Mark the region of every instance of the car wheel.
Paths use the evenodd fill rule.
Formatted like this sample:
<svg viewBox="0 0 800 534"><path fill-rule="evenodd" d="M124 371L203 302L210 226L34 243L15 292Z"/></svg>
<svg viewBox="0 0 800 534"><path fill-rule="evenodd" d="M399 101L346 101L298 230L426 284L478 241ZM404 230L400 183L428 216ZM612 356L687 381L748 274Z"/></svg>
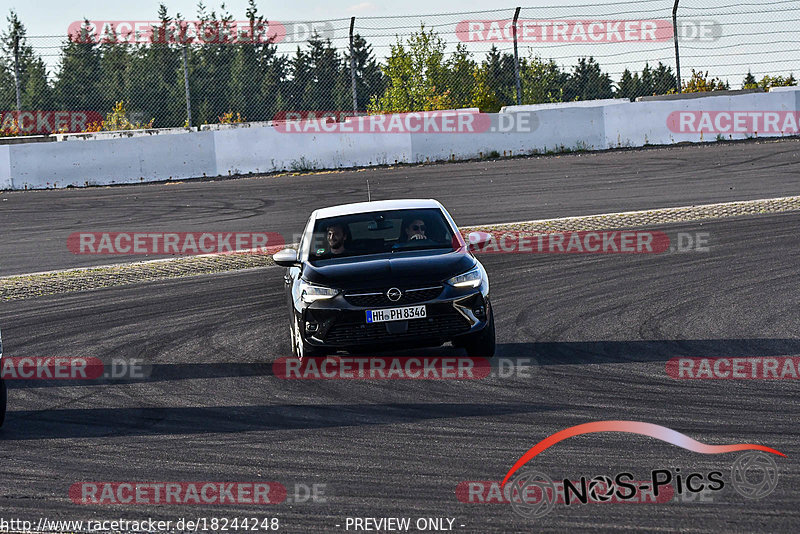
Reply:
<svg viewBox="0 0 800 534"><path fill-rule="evenodd" d="M496 345L494 320L492 314L486 327L482 330L474 334L467 336L458 342L458 346L465 348L469 357L479 357L490 358L494 357Z"/></svg>
<svg viewBox="0 0 800 534"><path fill-rule="evenodd" d="M7 403L7 390L5 380L0 379L0 428L3 425L6 413Z"/></svg>
<svg viewBox="0 0 800 534"><path fill-rule="evenodd" d="M292 312L293 318L292 323L290 326L290 330L293 356L301 360L311 357L316 357L325 356L324 352L314 347L310 346L303 341L300 332L300 322L296 315Z"/></svg>

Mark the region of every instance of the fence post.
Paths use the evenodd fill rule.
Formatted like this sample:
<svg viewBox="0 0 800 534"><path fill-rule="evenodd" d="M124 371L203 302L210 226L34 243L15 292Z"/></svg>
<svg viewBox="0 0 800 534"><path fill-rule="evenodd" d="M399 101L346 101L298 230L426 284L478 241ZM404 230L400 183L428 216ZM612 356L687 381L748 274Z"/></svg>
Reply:
<svg viewBox="0 0 800 534"><path fill-rule="evenodd" d="M516 101L517 105L521 105L521 86L519 62L517 35L517 23L521 8L517 6L514 16L512 26L513 39L514 57L515 78L516 88Z"/></svg>
<svg viewBox="0 0 800 534"><path fill-rule="evenodd" d="M351 17L349 36L350 62L351 82L353 105L353 111L356 115L358 112L357 87L356 82L356 69L354 53L354 31L355 17Z"/></svg>
<svg viewBox="0 0 800 534"><path fill-rule="evenodd" d="M14 59L15 81L16 98L17 120L19 122L19 114L21 110L20 69L19 71L19 45L20 37L15 28L14 43Z"/></svg>
<svg viewBox="0 0 800 534"><path fill-rule="evenodd" d="M677 11L679 3L679 0L675 0L673 10L673 24L674 42L675 52L676 68L677 92L682 93L681 82L680 66L679 53L678 35L677 18Z"/></svg>
<svg viewBox="0 0 800 534"><path fill-rule="evenodd" d="M184 44L182 48L182 57L184 77L184 82L186 106L187 123L190 128L192 125L191 106L190 91L188 73L188 53L187 51L188 45Z"/></svg>

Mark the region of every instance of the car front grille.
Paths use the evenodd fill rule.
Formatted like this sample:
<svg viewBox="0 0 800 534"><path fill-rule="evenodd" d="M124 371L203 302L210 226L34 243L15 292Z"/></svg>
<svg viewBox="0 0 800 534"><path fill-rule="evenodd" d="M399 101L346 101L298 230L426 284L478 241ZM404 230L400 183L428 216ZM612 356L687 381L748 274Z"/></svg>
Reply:
<svg viewBox="0 0 800 534"><path fill-rule="evenodd" d="M376 307L400 305L405 305L428 301L437 298L443 290L442 286L411 289L402 289L402 295L400 299L396 301L390 300L386 294L389 288L351 292L344 295L345 300L352 305L362 307Z"/></svg>
<svg viewBox="0 0 800 534"><path fill-rule="evenodd" d="M408 320L408 331L400 334L388 333L386 323L340 323L332 326L325 337L325 342L336 345L355 345L396 340L402 340L447 339L455 335L468 331L470 327L469 321L456 311L443 314L432 315L427 318Z"/></svg>

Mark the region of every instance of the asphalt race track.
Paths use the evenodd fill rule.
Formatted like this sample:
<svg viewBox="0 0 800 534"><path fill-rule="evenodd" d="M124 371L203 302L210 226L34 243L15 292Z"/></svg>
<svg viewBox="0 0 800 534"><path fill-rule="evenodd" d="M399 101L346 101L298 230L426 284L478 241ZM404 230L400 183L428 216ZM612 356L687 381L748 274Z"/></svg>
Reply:
<svg viewBox="0 0 800 534"><path fill-rule="evenodd" d="M302 227L311 211L319 207L367 200L367 179L374 200L397 198L435 198L444 204L460 225L482 224L777 197L797 194L797 177L800 173L800 138L668 147L433 165L409 166L296 176L276 176L202 182L27 192L0 193L0 276L82 266L101 265L146 257L79 256L67 251L66 240L72 232L155 231L251 231L281 233L288 242Z"/></svg>
<svg viewBox="0 0 800 534"><path fill-rule="evenodd" d="M800 490L800 409L797 380L674 380L664 372L668 359L681 356L800 356L800 234L800 213L668 226L668 231L709 232L711 251L652 255L483 255L491 279L501 359L510 359L525 373L474 380L286 381L272 375L271 362L290 353L281 268L269 268L3 303L0 316L7 356L92 356L102 358L141 358L153 364L151 378L123 383L14 381L9 388L9 416L0 434L0 508L4 516L49 519L225 517L241 516L278 517L285 532L342 531L348 517L450 517L459 532L609 531L796 532L800 519L797 495ZM518 162L480 163L356 174L381 177L372 191L440 197L463 224L772 196L796 193L796 141L748 147L692 147L681 152L651 151L545 159L541 173L565 158L581 180L555 176L517 196L510 192L533 171ZM498 481L523 453L550 434L580 423L615 419L661 424L707 444L757 443L776 448L788 456L776 459L780 474L776 491L762 500L748 500L729 487L706 498L654 504L557 505L545 518L523 519L506 504L459 503L454 490L461 481ZM217 183L9 195L18 215L20 203L69 203L73 211L63 217L63 231L115 222L118 226L208 225L233 229L254 223L296 226L313 205L357 198L361 184L337 185L333 191L303 200L304 188L335 179L325 175L297 181L245 180L227 184L228 199L213 200ZM241 506L84 506L71 503L67 492L75 481L278 481L286 486L324 484L325 502L285 502L266 509ZM555 480L630 471L642 481L655 469L729 473L736 454L698 454L649 437L603 432L571 438L540 454L532 464ZM464 179L485 166L505 172L508 196L498 193L491 204L470 211L468 204L481 193L481 184L463 188ZM208 204L196 210L166 209L170 199L195 200L204 194ZM658 178L642 170L640 187L625 195L642 160L663 171ZM24 222L2 236L21 253ZM683 166L694 157L700 175L691 184ZM462 353L444 347L404 354L449 355ZM236 199L252 199L251 219L243 218ZM29 258L8 258L13 270L28 267ZM425 186L407 186L424 172L432 175ZM46 213L33 229L41 235L51 221ZM731 167L720 170L701 157L719 158ZM175 195L151 203L168 186ZM278 184L292 184L280 199Z"/></svg>

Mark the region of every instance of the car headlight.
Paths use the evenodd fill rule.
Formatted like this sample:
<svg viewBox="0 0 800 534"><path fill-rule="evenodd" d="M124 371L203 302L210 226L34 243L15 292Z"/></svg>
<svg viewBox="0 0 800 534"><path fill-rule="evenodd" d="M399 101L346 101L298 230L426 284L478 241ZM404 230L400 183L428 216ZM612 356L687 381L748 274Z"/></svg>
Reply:
<svg viewBox="0 0 800 534"><path fill-rule="evenodd" d="M465 273L453 277L448 280L447 283L452 286L462 288L475 288L479 286L483 279L483 275L481 267L476 265L476 267Z"/></svg>
<svg viewBox="0 0 800 534"><path fill-rule="evenodd" d="M329 299L337 295L339 291L336 289L309 283L301 279L299 287L300 296L303 301L307 303L311 303L318 300Z"/></svg>

